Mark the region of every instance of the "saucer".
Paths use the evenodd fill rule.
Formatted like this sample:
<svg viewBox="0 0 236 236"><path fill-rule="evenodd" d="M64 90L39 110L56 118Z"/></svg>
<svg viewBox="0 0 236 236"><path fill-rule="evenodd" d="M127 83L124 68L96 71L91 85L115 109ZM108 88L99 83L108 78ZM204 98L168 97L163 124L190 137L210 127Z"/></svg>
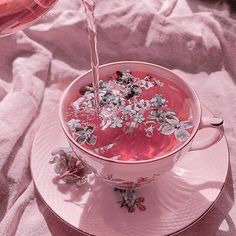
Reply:
<svg viewBox="0 0 236 236"><path fill-rule="evenodd" d="M61 128L58 113L58 107L55 107L45 118L35 138L32 150L31 161L31 170L33 179L36 187L43 200L54 213L63 221L79 231L89 235L106 236L131 236L135 235L140 236L146 235L151 236L174 234L183 230L190 226L201 218L211 207L217 199L223 188L227 174L229 162L228 147L225 137L220 141L209 148L199 151L193 151L189 152L177 162L172 170L159 176L155 182L149 185L137 190L137 195L144 198L145 211L140 211L137 209L131 213L117 203L121 198L117 192L114 192L112 187L104 183L92 174L88 178L87 183L79 187L74 185L66 184L55 174L53 165L49 164L51 157L51 151L58 147L64 147L68 146L66 138ZM194 140L204 140L212 133L212 129L205 129L199 131ZM203 106L203 115L211 115L211 113Z"/></svg>

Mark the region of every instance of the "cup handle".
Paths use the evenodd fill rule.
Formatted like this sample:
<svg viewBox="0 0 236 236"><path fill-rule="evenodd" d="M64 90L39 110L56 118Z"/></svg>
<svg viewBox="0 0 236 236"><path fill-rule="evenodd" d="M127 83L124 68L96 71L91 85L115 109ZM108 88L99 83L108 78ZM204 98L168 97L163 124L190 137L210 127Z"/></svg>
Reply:
<svg viewBox="0 0 236 236"><path fill-rule="evenodd" d="M199 129L210 128L214 128L215 130L216 131L212 134L214 135L209 136L209 138L202 140L195 140L193 141L191 146L190 151L199 150L207 148L221 140L221 137L222 139L224 133L223 124L223 119L216 117L202 117L201 120Z"/></svg>

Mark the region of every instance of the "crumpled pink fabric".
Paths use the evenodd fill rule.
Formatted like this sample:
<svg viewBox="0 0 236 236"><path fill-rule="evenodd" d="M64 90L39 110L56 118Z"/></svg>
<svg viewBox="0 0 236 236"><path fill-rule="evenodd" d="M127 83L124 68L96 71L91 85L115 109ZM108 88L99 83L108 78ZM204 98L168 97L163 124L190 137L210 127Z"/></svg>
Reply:
<svg viewBox="0 0 236 236"><path fill-rule="evenodd" d="M227 181L223 192L216 204L200 221L179 235L184 236L191 235L200 235L229 236L236 235L236 207L234 201L235 193L234 180L236 176L236 152L235 137L236 123L236 14L231 11L226 3L210 3L194 0L124 0L120 1L112 0L98 0L95 13L98 33L98 44L100 63L124 60L138 60L150 62L166 66L190 82L196 90L201 100L211 111L225 120L225 133L229 146L231 164ZM60 0L54 9L25 31L0 39L0 190L0 235L61 236L80 234L62 222L51 212L38 196L32 181L29 163L34 137L39 127L41 119L58 103L63 90L72 80L90 67L90 58L84 10L80 1L64 1Z"/></svg>

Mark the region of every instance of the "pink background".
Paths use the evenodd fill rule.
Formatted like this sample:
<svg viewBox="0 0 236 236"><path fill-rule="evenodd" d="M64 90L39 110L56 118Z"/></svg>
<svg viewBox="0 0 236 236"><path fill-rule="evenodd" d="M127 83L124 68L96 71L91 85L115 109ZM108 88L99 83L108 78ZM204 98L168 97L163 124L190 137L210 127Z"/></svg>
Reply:
<svg viewBox="0 0 236 236"><path fill-rule="evenodd" d="M236 16L229 8L226 3L222 4L216 3L210 4L192 0L138 0L97 0L96 14L99 45L100 64L114 61L125 60L139 60L155 63L169 68L188 81L196 90L201 100L211 111L225 120L225 134L229 144L231 164L225 188L220 198L208 214L196 224L179 235L183 236L192 235L214 235L230 236L235 235L236 209L234 202L234 180L236 176L236 163L234 159L236 152L235 140L236 118ZM0 38L0 191L0 235L27 235L62 236L79 234L64 224L51 213L35 192L29 168L30 155L34 137L40 125L40 120L59 100L63 90L74 78L90 68L89 53L85 16L80 1L66 1L61 0L54 9L27 30L5 38Z"/></svg>

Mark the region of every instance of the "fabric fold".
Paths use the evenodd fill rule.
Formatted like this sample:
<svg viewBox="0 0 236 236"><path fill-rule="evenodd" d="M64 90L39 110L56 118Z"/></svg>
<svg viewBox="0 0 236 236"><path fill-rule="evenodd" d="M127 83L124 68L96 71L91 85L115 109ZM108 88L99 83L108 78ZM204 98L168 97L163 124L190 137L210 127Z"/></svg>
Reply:
<svg viewBox="0 0 236 236"><path fill-rule="evenodd" d="M57 105L63 91L68 84L91 67L86 21L82 1L58 1L55 7L26 30L5 38L0 38L1 55L0 60L0 235L13 236L31 235L56 236L78 235L76 231L71 229L54 216L36 194L30 173L30 157L34 139L41 123L41 118L47 116L53 106ZM233 156L236 152L235 143L235 118L236 100L235 87L236 65L236 13L231 11L227 4L205 2L198 0L139 0L124 0L120 1L112 0L97 0L95 14L98 36L98 45L100 64L123 60L135 60L146 61L168 67L189 82L195 89L199 95L201 101L211 110L225 120L225 134L228 139L229 149L231 154L232 176L234 180L236 164ZM206 235L220 235L220 224L223 217L217 213L214 220L206 215L207 227L200 223L181 235L199 235L206 231ZM236 208L233 202L235 191L231 195L223 195L223 200L213 208L223 212L227 219L231 217L234 224L236 224ZM221 202L230 203L231 208L225 208ZM236 231L230 227L228 235L234 235Z"/></svg>

